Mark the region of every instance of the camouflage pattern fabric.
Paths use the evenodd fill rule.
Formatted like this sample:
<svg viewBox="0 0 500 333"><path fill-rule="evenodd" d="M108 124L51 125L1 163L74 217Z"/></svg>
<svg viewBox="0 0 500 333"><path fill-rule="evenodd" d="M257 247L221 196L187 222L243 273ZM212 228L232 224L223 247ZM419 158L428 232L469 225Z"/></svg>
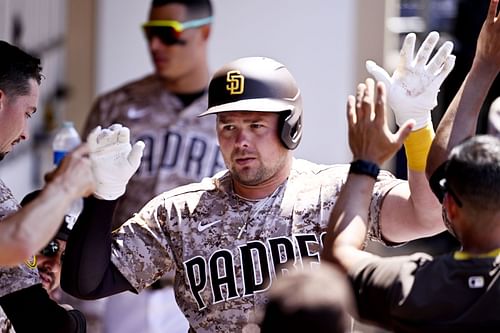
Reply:
<svg viewBox="0 0 500 333"><path fill-rule="evenodd" d="M0 178L0 221L7 216L17 211L20 207L18 203L10 190Z"/></svg>
<svg viewBox="0 0 500 333"><path fill-rule="evenodd" d="M38 272L36 268L30 268L25 264L21 264L14 267L0 267L0 297L31 286L40 283ZM17 211L20 207L9 188L0 179L0 221L9 215ZM9 321L2 310L0 313L0 332L14 332ZM33 257L28 260L33 261Z"/></svg>
<svg viewBox="0 0 500 333"><path fill-rule="evenodd" d="M318 264L329 216L348 173L349 165L318 165L302 160L294 160L289 179L267 198L257 201L246 200L234 194L231 178L227 172L222 172L197 184L188 185L162 194L153 199L137 214L113 234L112 261L137 291L141 291L169 270L176 270L175 289L177 302L189 321L192 329L197 332L238 332L254 316L256 307L267 302L263 292L269 288L274 278L284 273L281 265L291 260L299 269L304 258L313 259L312 265ZM377 236L380 209L384 196L395 186L402 182L383 170L375 186L370 207L371 236Z"/></svg>
<svg viewBox="0 0 500 333"><path fill-rule="evenodd" d="M97 126L107 127L115 123L119 123L130 128L132 142L143 140L146 145L140 168L128 183L126 193L120 200L114 217L113 226L121 225L153 197L169 189L199 181L204 177L208 177L225 168L216 137L214 116L198 118L197 116L207 109L208 102L206 93L185 108L179 98L166 91L160 79L153 74L127 84L99 98L92 108L83 133L84 137Z"/></svg>
<svg viewBox="0 0 500 333"><path fill-rule="evenodd" d="M7 318L2 308L0 306L0 332L3 333L15 333L15 329L13 327L11 323Z"/></svg>

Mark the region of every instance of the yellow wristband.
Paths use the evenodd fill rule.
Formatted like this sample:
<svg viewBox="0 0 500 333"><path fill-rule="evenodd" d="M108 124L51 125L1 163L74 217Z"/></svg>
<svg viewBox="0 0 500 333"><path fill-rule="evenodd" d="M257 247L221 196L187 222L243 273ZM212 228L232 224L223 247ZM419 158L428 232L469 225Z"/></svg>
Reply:
<svg viewBox="0 0 500 333"><path fill-rule="evenodd" d="M430 149L435 133L433 128L432 123L429 122L425 127L415 131L411 132L407 138L404 143L408 165L409 169L415 171L420 172L424 172L425 170L428 153Z"/></svg>

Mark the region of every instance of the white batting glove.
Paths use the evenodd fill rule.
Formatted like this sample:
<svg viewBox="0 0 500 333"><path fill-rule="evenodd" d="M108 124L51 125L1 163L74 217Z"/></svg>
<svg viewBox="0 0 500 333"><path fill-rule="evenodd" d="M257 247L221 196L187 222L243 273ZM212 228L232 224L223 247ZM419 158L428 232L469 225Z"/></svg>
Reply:
<svg viewBox="0 0 500 333"><path fill-rule="evenodd" d="M413 32L406 36L401 50L399 63L391 78L384 69L369 59L366 63L366 69L377 81L381 81L387 86L388 102L394 113L397 125L402 126L408 119L414 119L417 125L413 127L414 131L424 127L431 121L431 111L437 104L437 96L441 85L453 68L455 63L455 56L451 54L453 47L453 42L447 41L441 46L432 59L428 62L429 58L439 39L439 34L434 31L427 36L414 58L415 41L416 37Z"/></svg>
<svg viewBox="0 0 500 333"><path fill-rule="evenodd" d="M90 157L93 171L97 184L94 194L98 198L106 200L112 200L116 199L125 193L126 187L129 180L139 167L145 144L141 141L135 143L133 148L130 142L130 132L128 128L118 124L114 124L108 128L102 129L99 125L88 135L87 140L90 150Z"/></svg>

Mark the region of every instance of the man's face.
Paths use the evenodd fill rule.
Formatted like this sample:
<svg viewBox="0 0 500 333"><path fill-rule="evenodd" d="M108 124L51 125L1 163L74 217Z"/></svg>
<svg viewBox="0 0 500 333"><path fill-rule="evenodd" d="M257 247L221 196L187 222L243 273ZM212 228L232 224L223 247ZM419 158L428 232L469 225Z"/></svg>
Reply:
<svg viewBox="0 0 500 333"><path fill-rule="evenodd" d="M232 175L234 180L244 185L253 186L261 184L275 176L283 172L288 172L286 166L290 152L289 150L285 148L278 137L279 117L278 113L262 112L224 112L217 115L217 133L221 151L226 165Z"/></svg>
<svg viewBox="0 0 500 333"><path fill-rule="evenodd" d="M206 61L205 56L207 39L202 31L205 27L200 27L184 30L180 35L180 39L186 43L182 44L176 44L168 45L163 42L156 36L151 37L148 42L150 52L156 72L164 79L168 81L177 81L189 75L195 70L197 66L204 65ZM151 8L149 20L173 20L181 22L188 21L186 5L175 3L165 5Z"/></svg>
<svg viewBox="0 0 500 333"><path fill-rule="evenodd" d="M42 283L43 286L47 291L49 293L55 290L60 285L61 269L61 258L65 250L66 245L66 241L58 239L54 239L36 256L37 260L37 266Z"/></svg>
<svg viewBox="0 0 500 333"><path fill-rule="evenodd" d="M30 91L27 95L19 96L8 96L0 89L0 160L4 158L6 154L12 150L13 146L23 140L27 140L29 138L28 133L28 124L27 120L31 117L36 110L39 94L39 87L35 80L31 79L29 82L30 86Z"/></svg>

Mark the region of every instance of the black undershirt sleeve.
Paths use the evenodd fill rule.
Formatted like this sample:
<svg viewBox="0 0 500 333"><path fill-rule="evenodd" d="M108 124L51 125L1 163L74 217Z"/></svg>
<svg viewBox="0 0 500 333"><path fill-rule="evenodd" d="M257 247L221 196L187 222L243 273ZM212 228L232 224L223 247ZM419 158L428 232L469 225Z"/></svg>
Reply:
<svg viewBox="0 0 500 333"><path fill-rule="evenodd" d="M68 311L60 306L50 298L46 291L40 283L4 296L0 298L0 305L13 326L17 333L34 332L68 333L77 332L86 332L86 321L84 316L79 310L72 310Z"/></svg>
<svg viewBox="0 0 500 333"><path fill-rule="evenodd" d="M133 292L137 292L111 262L111 246L112 242L111 231L111 222L117 201L106 201L91 197L84 200L84 208L71 232L66 246L61 278L61 286L64 291L78 298L85 299L95 299L104 297L128 290Z"/></svg>

